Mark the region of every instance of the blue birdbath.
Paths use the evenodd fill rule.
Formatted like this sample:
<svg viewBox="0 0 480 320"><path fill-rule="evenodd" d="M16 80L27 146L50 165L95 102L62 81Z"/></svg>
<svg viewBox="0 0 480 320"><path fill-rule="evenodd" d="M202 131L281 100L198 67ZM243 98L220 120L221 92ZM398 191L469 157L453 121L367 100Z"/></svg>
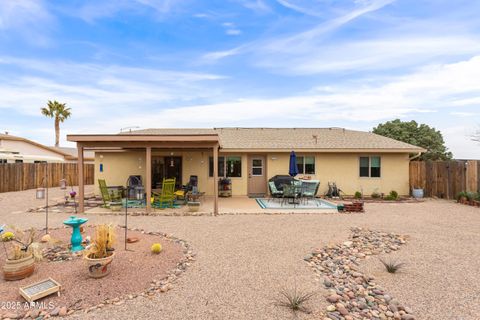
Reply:
<svg viewBox="0 0 480 320"><path fill-rule="evenodd" d="M82 236L80 230L80 225L81 225L89 220L86 218L78 218L74 216L72 216L67 220L63 221L64 224L69 226L73 228L71 239L71 251L74 252L83 250L85 248L81 245L82 243Z"/></svg>

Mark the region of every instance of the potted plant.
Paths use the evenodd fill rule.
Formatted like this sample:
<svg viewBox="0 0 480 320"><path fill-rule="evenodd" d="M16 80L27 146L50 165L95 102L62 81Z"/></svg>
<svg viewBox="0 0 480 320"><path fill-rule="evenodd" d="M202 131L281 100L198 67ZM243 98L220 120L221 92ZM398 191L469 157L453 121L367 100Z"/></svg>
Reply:
<svg viewBox="0 0 480 320"><path fill-rule="evenodd" d="M419 199L424 197L424 190L422 188L414 187L413 187L412 191L412 195L415 199Z"/></svg>
<svg viewBox="0 0 480 320"><path fill-rule="evenodd" d="M471 192L466 192L466 197L469 205L473 206L475 205L474 203L475 195L476 197L475 193Z"/></svg>
<svg viewBox="0 0 480 320"><path fill-rule="evenodd" d="M108 275L111 271L111 264L115 255L113 246L115 243L115 227L109 223L96 226L95 231L95 237L91 243L86 249L84 254L84 258L87 264L88 271L88 275L93 278L100 278Z"/></svg>
<svg viewBox="0 0 480 320"><path fill-rule="evenodd" d="M202 204L198 201L189 201L187 204L188 207L190 212L198 212L200 207L200 204Z"/></svg>
<svg viewBox="0 0 480 320"><path fill-rule="evenodd" d="M35 266L35 261L41 260L42 256L39 243L34 241L35 235L35 231L32 227L28 235L20 230L15 230L15 232L4 232L2 227L1 234L1 239L5 251L6 259L3 270L4 279L9 281L20 280L30 276L34 272Z"/></svg>
<svg viewBox="0 0 480 320"><path fill-rule="evenodd" d="M465 204L467 200L467 195L465 191L463 191L459 192L456 196L457 202L460 203Z"/></svg>

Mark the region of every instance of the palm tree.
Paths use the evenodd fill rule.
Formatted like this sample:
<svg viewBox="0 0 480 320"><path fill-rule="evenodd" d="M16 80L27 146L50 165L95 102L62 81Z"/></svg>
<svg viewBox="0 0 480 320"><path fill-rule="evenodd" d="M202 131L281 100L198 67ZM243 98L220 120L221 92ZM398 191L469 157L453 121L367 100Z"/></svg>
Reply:
<svg viewBox="0 0 480 320"><path fill-rule="evenodd" d="M71 109L66 107L66 103L60 103L55 100L53 102L49 100L46 108L41 108L41 113L46 116L55 119L55 146L57 147L59 146L60 126L60 122L64 122L68 118L71 116Z"/></svg>

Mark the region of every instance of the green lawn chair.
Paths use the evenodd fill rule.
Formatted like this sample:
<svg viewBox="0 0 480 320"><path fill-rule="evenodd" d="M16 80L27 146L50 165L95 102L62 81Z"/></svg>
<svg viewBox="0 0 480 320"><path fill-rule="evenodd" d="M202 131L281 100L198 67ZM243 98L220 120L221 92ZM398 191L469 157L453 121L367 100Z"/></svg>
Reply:
<svg viewBox="0 0 480 320"><path fill-rule="evenodd" d="M104 202L104 207L109 208L111 203L121 203L122 201L122 196L121 191L117 189L113 189L109 190L104 179L98 179L99 187L103 202Z"/></svg>
<svg viewBox="0 0 480 320"><path fill-rule="evenodd" d="M163 209L164 208L172 208L174 207L175 195L175 186L176 180L177 179L174 178L170 179L164 179L162 183L162 188L161 193L151 193L153 194L154 202L154 207Z"/></svg>

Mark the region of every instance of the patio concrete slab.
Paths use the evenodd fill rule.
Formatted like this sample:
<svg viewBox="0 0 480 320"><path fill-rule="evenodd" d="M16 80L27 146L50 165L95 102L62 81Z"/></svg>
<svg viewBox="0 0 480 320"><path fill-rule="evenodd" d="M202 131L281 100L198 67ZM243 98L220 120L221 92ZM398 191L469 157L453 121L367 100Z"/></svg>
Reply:
<svg viewBox="0 0 480 320"><path fill-rule="evenodd" d="M289 208L286 207L281 209L262 209L255 199L244 196L233 196L235 197L223 198L219 198L219 215L246 214L306 214L337 213L337 209L323 209L311 208L307 209ZM201 205L198 212L190 213L188 207L184 205L179 208L152 209L152 215L166 215L170 216L193 215L213 215L213 197L209 196L204 196L201 201ZM95 207L86 211L87 214L110 214L115 213L111 209L99 207ZM129 212L133 212L137 214L143 214L146 212L144 208L128 208ZM277 198L271 201L279 201Z"/></svg>

